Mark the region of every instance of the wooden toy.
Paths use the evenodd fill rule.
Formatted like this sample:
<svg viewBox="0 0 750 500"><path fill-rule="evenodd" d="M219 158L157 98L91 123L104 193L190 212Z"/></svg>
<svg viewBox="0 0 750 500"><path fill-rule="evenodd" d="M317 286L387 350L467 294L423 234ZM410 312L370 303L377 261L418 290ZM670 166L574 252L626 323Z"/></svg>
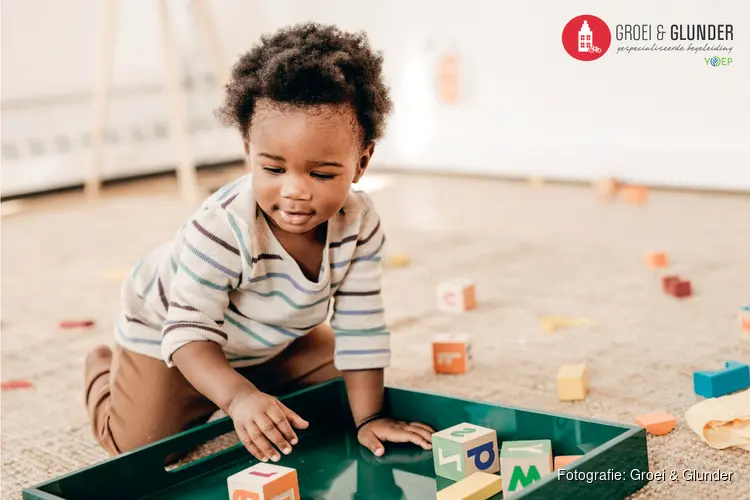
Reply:
<svg viewBox="0 0 750 500"><path fill-rule="evenodd" d="M562 455L554 457L554 471L564 467L569 464L582 457L584 455Z"/></svg>
<svg viewBox="0 0 750 500"><path fill-rule="evenodd" d="M503 442L500 454L501 472L503 478L503 498L507 498L509 494L523 489L553 471L553 460L550 440L531 440L529 441L507 441Z"/></svg>
<svg viewBox="0 0 750 500"><path fill-rule="evenodd" d="M645 256L645 260L647 265L651 268L662 268L668 266L668 257L666 253L660 252L648 252Z"/></svg>
<svg viewBox="0 0 750 500"><path fill-rule="evenodd" d="M688 297L692 295L692 286L690 281L683 280L678 276L665 276L662 281L664 292L678 298Z"/></svg>
<svg viewBox="0 0 750 500"><path fill-rule="evenodd" d="M561 401L572 401L585 399L589 386L589 377L587 368L585 364L574 364L572 365L565 365L561 367L558 373L557 378L558 396Z"/></svg>
<svg viewBox="0 0 750 500"><path fill-rule="evenodd" d="M615 198L617 194L619 188L619 184L617 180L612 178L607 178L596 182L594 186L599 195L606 198Z"/></svg>
<svg viewBox="0 0 750 500"><path fill-rule="evenodd" d="M471 367L471 349L470 336L467 334L441 334L434 337L432 342L433 354L433 364L435 373L442 374L463 374L468 372Z"/></svg>
<svg viewBox="0 0 750 500"><path fill-rule="evenodd" d="M11 380L2 382L0 387L3 391L6 390L25 389L33 387L33 385L30 381L24 380Z"/></svg>
<svg viewBox="0 0 750 500"><path fill-rule="evenodd" d="M664 435L672 431L676 424L676 418L672 415L666 412L655 413L640 415L635 417L635 422L639 425L646 428L647 432L654 435Z"/></svg>
<svg viewBox="0 0 750 500"><path fill-rule="evenodd" d="M745 306L740 308L739 321L741 331L746 333L750 333L750 306Z"/></svg>
<svg viewBox="0 0 750 500"><path fill-rule="evenodd" d="M433 450L434 467L436 475L457 481L467 477L476 472L480 471L488 473L498 472L500 468L498 457L498 449L497 434L495 430L468 423L462 423L432 434L431 439Z"/></svg>
<svg viewBox="0 0 750 500"><path fill-rule="evenodd" d="M258 463L246 469L228 477L227 482L230 500L300 500L297 472L292 468L269 463Z"/></svg>
<svg viewBox="0 0 750 500"><path fill-rule="evenodd" d="M714 371L698 371L694 372L694 390L696 394L708 398L718 397L738 391L750 387L750 366L744 363L733 361L725 361L725 369Z"/></svg>
<svg viewBox="0 0 750 500"><path fill-rule="evenodd" d="M410 263L410 259L409 255L400 253L395 253L388 256L387 263L389 267L397 268L404 267L408 266Z"/></svg>
<svg viewBox="0 0 750 500"><path fill-rule="evenodd" d="M593 326L594 324L592 321L586 318L572 318L549 316L544 316L541 318L542 328L546 333L551 333L561 328L576 326Z"/></svg>
<svg viewBox="0 0 750 500"><path fill-rule="evenodd" d="M80 320L64 320L59 323L59 327L64 329L81 328L85 328L89 327L94 326L95 322L89 319L82 319Z"/></svg>
<svg viewBox="0 0 750 500"><path fill-rule="evenodd" d="M437 492L436 500L486 500L502 491L502 481L501 476L483 472L476 472L471 475Z"/></svg>
<svg viewBox="0 0 750 500"><path fill-rule="evenodd" d="M476 304L475 299L475 285L473 281L466 279L455 279L441 283L437 288L437 299L438 309L448 312L464 312L475 308Z"/></svg>
<svg viewBox="0 0 750 500"><path fill-rule="evenodd" d="M624 186L621 190L625 200L629 203L640 205L644 204L648 197L648 188L641 186Z"/></svg>

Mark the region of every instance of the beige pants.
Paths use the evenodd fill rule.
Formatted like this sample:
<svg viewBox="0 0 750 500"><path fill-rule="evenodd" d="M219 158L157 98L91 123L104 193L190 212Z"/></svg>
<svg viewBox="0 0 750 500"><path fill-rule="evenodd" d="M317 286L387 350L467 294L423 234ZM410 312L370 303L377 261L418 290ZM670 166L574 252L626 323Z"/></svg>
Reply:
<svg viewBox="0 0 750 500"><path fill-rule="evenodd" d="M177 368L168 368L164 362L117 346L111 356L88 356L85 368L85 400L94 435L98 442L112 455L126 452L206 422L217 407L191 385ZM334 335L329 325L323 323L306 335L297 339L279 355L263 365L237 369L262 391L274 395L284 394L342 376L333 364Z"/></svg>

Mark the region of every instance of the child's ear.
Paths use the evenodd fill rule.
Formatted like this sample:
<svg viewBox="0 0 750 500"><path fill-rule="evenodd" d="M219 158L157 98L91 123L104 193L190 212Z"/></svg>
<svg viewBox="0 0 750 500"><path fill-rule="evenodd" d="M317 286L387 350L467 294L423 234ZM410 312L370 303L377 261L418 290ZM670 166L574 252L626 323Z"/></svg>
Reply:
<svg viewBox="0 0 750 500"><path fill-rule="evenodd" d="M375 146L374 142L368 145L363 151L359 159L357 171L353 180L354 183L357 183L362 176L364 175L365 171L369 165L371 159L374 152Z"/></svg>

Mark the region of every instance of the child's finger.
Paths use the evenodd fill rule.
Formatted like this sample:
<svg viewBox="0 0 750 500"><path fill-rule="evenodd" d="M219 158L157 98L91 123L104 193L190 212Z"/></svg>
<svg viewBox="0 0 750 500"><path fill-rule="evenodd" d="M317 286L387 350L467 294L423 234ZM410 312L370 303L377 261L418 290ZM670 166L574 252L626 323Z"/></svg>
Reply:
<svg viewBox="0 0 750 500"><path fill-rule="evenodd" d="M415 432L408 431L408 440L414 444L421 447L426 450L430 450L432 447L430 440L425 438L419 434Z"/></svg>
<svg viewBox="0 0 750 500"><path fill-rule="evenodd" d="M425 430L430 434L432 434L436 432L433 428L426 424L419 422L409 422L409 425L421 428Z"/></svg>
<svg viewBox="0 0 750 500"><path fill-rule="evenodd" d="M256 417L255 422L268 439L278 447L284 454L288 454L292 451L291 446L279 430L273 420L266 414L262 414Z"/></svg>
<svg viewBox="0 0 750 500"><path fill-rule="evenodd" d="M411 424L409 424L404 428L407 430L422 437L427 443L431 443L431 433L426 430L422 427ZM430 447L424 449L431 449L431 444Z"/></svg>
<svg viewBox="0 0 750 500"><path fill-rule="evenodd" d="M290 409L280 401L276 401L278 405L284 413L289 421L295 428L300 429L306 429L310 424L296 413Z"/></svg>
<svg viewBox="0 0 750 500"><path fill-rule="evenodd" d="M268 410L268 415L285 438L293 445L297 444L298 439L290 424L286 416L279 406L275 406Z"/></svg>
<svg viewBox="0 0 750 500"><path fill-rule="evenodd" d="M249 452L257 459L263 462L267 462L268 458L253 442L250 438L246 430L241 426L237 426L236 429L238 436L240 440Z"/></svg>
<svg viewBox="0 0 750 500"><path fill-rule="evenodd" d="M275 450L258 425L254 422L250 422L247 426L247 431L251 440L259 449L263 454L275 462L280 459L279 453Z"/></svg>
<svg viewBox="0 0 750 500"><path fill-rule="evenodd" d="M371 450L373 454L377 456L381 456L384 452L384 448L382 444L375 434L370 431L364 428L360 433L360 443L364 446Z"/></svg>

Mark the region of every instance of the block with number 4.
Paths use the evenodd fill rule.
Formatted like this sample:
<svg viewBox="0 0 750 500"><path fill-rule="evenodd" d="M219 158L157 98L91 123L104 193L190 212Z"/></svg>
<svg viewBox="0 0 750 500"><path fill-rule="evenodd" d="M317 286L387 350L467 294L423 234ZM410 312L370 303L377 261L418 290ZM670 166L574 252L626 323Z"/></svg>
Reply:
<svg viewBox="0 0 750 500"><path fill-rule="evenodd" d="M512 493L523 489L553 471L553 458L550 440L532 440L530 441L507 441L503 442L500 454L501 472L503 479L503 498L507 498Z"/></svg>
<svg viewBox="0 0 750 500"><path fill-rule="evenodd" d="M497 434L495 430L468 423L462 423L432 434L433 457L436 475L457 481L469 476L475 472L495 473L499 470Z"/></svg>
<svg viewBox="0 0 750 500"><path fill-rule="evenodd" d="M465 374L470 368L470 363L472 358L470 338L468 334L441 334L435 336L432 341L433 357L433 364L435 373L450 374Z"/></svg>
<svg viewBox="0 0 750 500"><path fill-rule="evenodd" d="M295 469L274 464L266 463L259 463L231 476L227 480L230 500L300 500L297 473Z"/></svg>
<svg viewBox="0 0 750 500"><path fill-rule="evenodd" d="M439 310L449 312L464 312L475 308L476 304L475 299L475 285L473 281L466 279L456 279L442 282L437 288L437 306Z"/></svg>

